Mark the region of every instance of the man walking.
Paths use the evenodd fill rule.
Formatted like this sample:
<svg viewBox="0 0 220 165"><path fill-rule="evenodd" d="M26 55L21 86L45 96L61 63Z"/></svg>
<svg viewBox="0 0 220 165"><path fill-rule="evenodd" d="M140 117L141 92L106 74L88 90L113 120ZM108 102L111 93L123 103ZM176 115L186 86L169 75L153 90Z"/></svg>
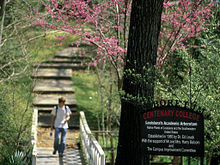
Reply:
<svg viewBox="0 0 220 165"><path fill-rule="evenodd" d="M65 99L62 97L58 99L59 104L58 105L57 107L56 105L51 113L52 117L51 118L51 132L53 129L53 127L55 127L54 142L54 149L53 154L57 154L55 153L58 151L60 157L62 157L65 149L66 141L66 137L68 125L67 121L71 118L70 117L71 112L68 106L65 105ZM60 135L61 132L61 142L59 139ZM54 121L55 118L55 123ZM58 142L60 141L60 143Z"/></svg>

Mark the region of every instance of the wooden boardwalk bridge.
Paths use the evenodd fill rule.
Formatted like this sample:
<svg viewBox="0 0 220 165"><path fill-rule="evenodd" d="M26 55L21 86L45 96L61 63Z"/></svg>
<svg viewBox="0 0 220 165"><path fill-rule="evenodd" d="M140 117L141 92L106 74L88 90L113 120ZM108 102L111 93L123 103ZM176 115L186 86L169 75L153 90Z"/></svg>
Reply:
<svg viewBox="0 0 220 165"><path fill-rule="evenodd" d="M32 143L34 147L33 152L33 159L32 164L43 165L57 165L55 164L64 165L72 164L75 165L82 165L86 164L103 165L105 164L105 156L103 151L93 136L88 126L83 112L78 113L76 102L74 98L74 91L72 79L72 70L86 69L86 66L80 65L82 58L77 55L77 52L80 51L80 48L74 47L69 47L57 53L54 58L41 64L36 64L33 74L34 86L33 95L34 97L33 104L35 108L33 115L32 130ZM70 129L68 129L67 135L66 148L63 157L61 158L57 155L52 155L53 149L53 142L54 138L50 136L50 125L51 117L50 113L54 106L58 104L58 98L62 96L66 98L66 103L70 108L72 112L70 121L68 122ZM81 151L76 144L80 134L81 139L82 149Z"/></svg>

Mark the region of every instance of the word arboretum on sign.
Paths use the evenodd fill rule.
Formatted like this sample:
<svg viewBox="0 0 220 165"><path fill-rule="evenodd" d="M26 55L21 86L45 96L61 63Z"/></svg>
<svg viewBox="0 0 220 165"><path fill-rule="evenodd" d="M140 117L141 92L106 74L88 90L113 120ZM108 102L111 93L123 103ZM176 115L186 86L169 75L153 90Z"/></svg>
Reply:
<svg viewBox="0 0 220 165"><path fill-rule="evenodd" d="M172 155L193 156L198 156L202 157L204 153L204 123L202 114L193 111L185 108L177 107L158 107L149 111L141 113L141 134L142 139L141 139L143 151L147 154L164 155Z"/></svg>

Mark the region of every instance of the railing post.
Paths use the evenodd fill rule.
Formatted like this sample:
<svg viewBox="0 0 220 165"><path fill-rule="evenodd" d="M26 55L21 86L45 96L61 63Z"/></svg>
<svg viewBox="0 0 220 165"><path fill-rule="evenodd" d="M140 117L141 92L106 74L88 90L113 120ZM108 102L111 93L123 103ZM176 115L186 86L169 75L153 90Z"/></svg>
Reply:
<svg viewBox="0 0 220 165"><path fill-rule="evenodd" d="M37 148L36 144L37 138L37 130L38 114L38 110L36 109L34 109L32 121L32 125L31 138L31 142L33 147L32 156L32 165L36 165Z"/></svg>

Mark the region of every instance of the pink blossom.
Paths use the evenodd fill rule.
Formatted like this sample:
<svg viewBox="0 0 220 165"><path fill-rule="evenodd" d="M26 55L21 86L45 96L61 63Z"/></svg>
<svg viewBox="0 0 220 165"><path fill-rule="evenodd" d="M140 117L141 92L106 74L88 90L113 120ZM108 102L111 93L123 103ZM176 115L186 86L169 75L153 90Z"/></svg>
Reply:
<svg viewBox="0 0 220 165"><path fill-rule="evenodd" d="M35 25L40 25L46 28L54 29L58 29L68 33L66 36L57 36L61 41L73 34L80 36L84 41L94 43L97 47L97 54L94 58L94 63L98 64L100 62L114 62L123 67L124 63L124 56L126 52L127 40L122 40L128 36L122 36L126 27L123 26L125 16L128 17L131 11L131 2L130 0L126 7L126 0L113 0L101 1L98 3L89 4L90 0L85 1L79 0L64 0L61 8L57 8L61 1L55 0L48 0L45 5L45 9L48 11L48 15L42 15L33 9L32 8L33 14L26 16L33 21ZM204 28L203 26L206 20L213 14L210 9L215 3L210 3L207 5L200 4L198 0L193 1L191 0L180 0L178 1L164 1L164 11L162 15L162 28L160 34L160 40L158 50L158 63L163 63L173 52L169 50L174 50L179 49L186 50L186 46L182 42L186 43L188 39L195 37L201 33ZM91 30L85 32L81 30L83 26L87 28L88 24ZM130 23L126 22L127 29ZM79 46L78 42L76 46ZM47 19L49 17L52 19Z"/></svg>
<svg viewBox="0 0 220 165"><path fill-rule="evenodd" d="M88 65L91 66L97 66L97 63L95 62L89 62Z"/></svg>

